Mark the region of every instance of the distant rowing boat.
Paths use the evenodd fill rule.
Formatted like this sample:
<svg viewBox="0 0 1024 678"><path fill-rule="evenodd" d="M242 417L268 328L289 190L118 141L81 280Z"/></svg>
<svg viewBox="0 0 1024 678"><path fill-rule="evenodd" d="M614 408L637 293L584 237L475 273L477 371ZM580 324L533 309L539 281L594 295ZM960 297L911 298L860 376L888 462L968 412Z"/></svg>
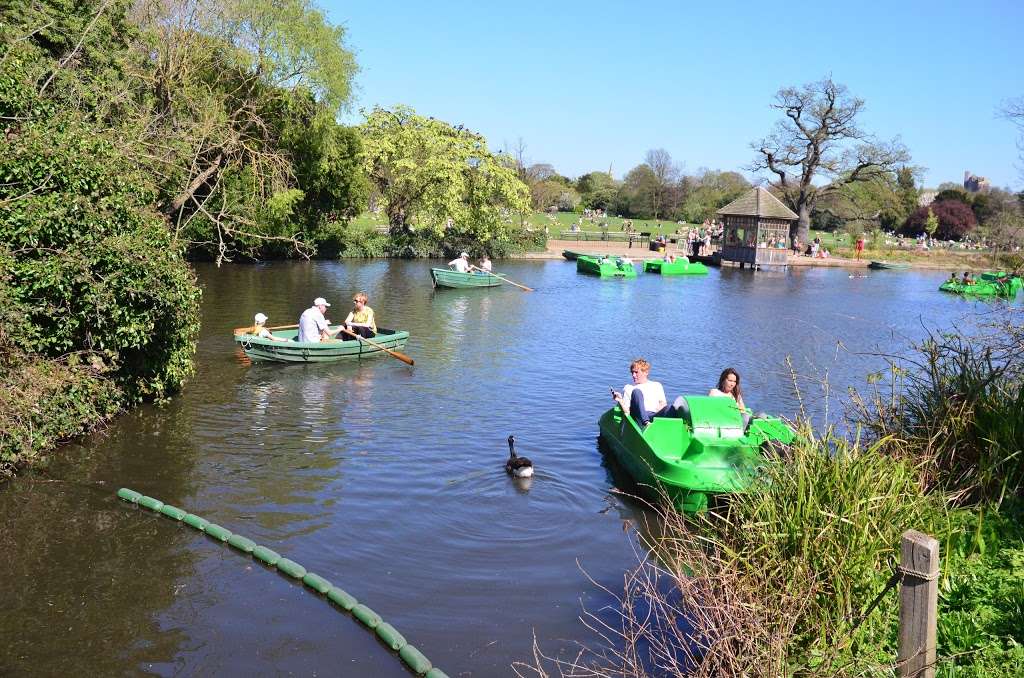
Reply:
<svg viewBox="0 0 1024 678"><path fill-rule="evenodd" d="M502 284L501 278L496 275L477 272L464 273L444 268L431 268L431 276L434 286L457 289L466 289L484 287L496 287Z"/></svg>
<svg viewBox="0 0 1024 678"><path fill-rule="evenodd" d="M901 262L871 261L868 266L869 268L879 270L887 269L888 270L905 270L911 267L910 263Z"/></svg>
<svg viewBox="0 0 1024 678"><path fill-rule="evenodd" d="M576 261L579 256L588 256L593 258L597 258L601 255L583 253L581 252L565 249L567 250L563 250L562 254L564 258L570 261Z"/></svg>

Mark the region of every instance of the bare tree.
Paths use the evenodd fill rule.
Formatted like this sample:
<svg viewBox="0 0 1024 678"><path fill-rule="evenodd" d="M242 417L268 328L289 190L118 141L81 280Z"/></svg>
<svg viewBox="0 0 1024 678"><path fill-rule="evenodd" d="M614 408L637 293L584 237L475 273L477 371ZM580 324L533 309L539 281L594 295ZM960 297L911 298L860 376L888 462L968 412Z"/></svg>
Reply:
<svg viewBox="0 0 1024 678"><path fill-rule="evenodd" d="M1001 111L1001 115L1015 124L1021 134L1017 144L1021 154L1021 162L1024 163L1024 96L1010 100L1005 103ZM1024 164L1020 168L1022 178L1024 178Z"/></svg>
<svg viewBox="0 0 1024 678"><path fill-rule="evenodd" d="M678 180L679 170L672 160L671 156L667 150L660 148L648 150L645 157L645 163L651 170L654 180L650 188L651 206L656 220L665 211L665 204L673 185Z"/></svg>
<svg viewBox="0 0 1024 678"><path fill-rule="evenodd" d="M818 199L851 183L874 180L895 171L898 166L909 162L909 152L898 139L882 143L859 128L856 119L864 107L864 101L849 94L846 86L833 82L831 77L796 88L789 87L778 90L772 107L783 112L785 117L777 122L774 130L770 135L750 145L759 155L748 169L755 171L767 171L775 176L772 183L799 217L793 234L806 241L809 230L811 213ZM817 178L823 185L814 184Z"/></svg>

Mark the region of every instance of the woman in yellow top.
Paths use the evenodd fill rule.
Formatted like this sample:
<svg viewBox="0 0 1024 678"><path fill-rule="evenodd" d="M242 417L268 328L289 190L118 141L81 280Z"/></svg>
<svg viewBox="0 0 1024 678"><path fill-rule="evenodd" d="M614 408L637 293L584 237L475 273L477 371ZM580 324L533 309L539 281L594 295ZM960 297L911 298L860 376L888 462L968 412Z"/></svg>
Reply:
<svg viewBox="0 0 1024 678"><path fill-rule="evenodd" d="M344 324L350 331L365 338L371 338L375 336L377 331L374 312L370 307L366 305L368 298L366 292L360 291L354 295L353 300L354 308L345 319Z"/></svg>

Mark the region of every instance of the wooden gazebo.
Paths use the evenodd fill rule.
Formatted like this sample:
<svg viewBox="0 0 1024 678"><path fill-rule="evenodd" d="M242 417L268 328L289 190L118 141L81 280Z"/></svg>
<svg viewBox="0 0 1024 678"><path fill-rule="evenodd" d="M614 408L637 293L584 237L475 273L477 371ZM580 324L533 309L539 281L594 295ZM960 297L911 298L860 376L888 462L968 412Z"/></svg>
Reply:
<svg viewBox="0 0 1024 678"><path fill-rule="evenodd" d="M764 187L756 187L719 210L717 214L722 217L724 228L721 261L739 264L741 268L748 264L755 268L759 266L788 266L789 235L792 222L797 221L799 217Z"/></svg>

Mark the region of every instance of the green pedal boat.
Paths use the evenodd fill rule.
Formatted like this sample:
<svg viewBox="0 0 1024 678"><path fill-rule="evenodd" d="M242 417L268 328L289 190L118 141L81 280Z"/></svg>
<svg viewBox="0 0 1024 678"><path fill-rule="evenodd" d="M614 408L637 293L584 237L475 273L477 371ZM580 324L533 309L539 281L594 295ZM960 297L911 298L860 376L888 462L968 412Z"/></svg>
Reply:
<svg viewBox="0 0 1024 678"><path fill-rule="evenodd" d="M796 436L782 420L773 417L753 418L744 431L744 417L731 397L685 396L687 414L682 418L656 418L643 430L617 406L605 412L599 421L601 439L613 453L620 464L639 485L664 491L678 510L693 513L707 509L709 495L741 492L749 486L762 459L761 448L763 444L791 444Z"/></svg>
<svg viewBox="0 0 1024 678"><path fill-rule="evenodd" d="M502 285L502 279L496 275L477 272L463 273L445 268L431 268L431 277L435 287L466 289L484 287L494 287Z"/></svg>
<svg viewBox="0 0 1024 678"><path fill-rule="evenodd" d="M274 336L292 340L287 342L275 341L244 333L235 335L234 340L251 360L255 361L308 363L313 362L334 362L349 359L355 359L380 356L386 354L380 347L396 352L405 346L410 334L406 331L378 328L377 335L368 341L356 339L313 343L307 342L299 343L294 340L298 333L298 329L273 331ZM372 342L378 346L373 346L368 342Z"/></svg>
<svg viewBox="0 0 1024 678"><path fill-rule="evenodd" d="M606 263L602 263L603 259L584 255L580 255L576 260L577 264L577 272L602 277L637 278L637 273L632 263L628 263L620 257L609 257Z"/></svg>
<svg viewBox="0 0 1024 678"><path fill-rule="evenodd" d="M983 272L976 280L974 284L965 284L959 281L948 280L939 287L940 291L975 297L1003 297L1013 300L1024 284L1020 276L1009 276L1004 272Z"/></svg>
<svg viewBox="0 0 1024 678"><path fill-rule="evenodd" d="M691 262L684 256L677 259L673 262L669 262L662 259L651 259L644 262L644 272L656 273L666 276L691 275L705 275L709 272L707 268L703 263L697 262Z"/></svg>

